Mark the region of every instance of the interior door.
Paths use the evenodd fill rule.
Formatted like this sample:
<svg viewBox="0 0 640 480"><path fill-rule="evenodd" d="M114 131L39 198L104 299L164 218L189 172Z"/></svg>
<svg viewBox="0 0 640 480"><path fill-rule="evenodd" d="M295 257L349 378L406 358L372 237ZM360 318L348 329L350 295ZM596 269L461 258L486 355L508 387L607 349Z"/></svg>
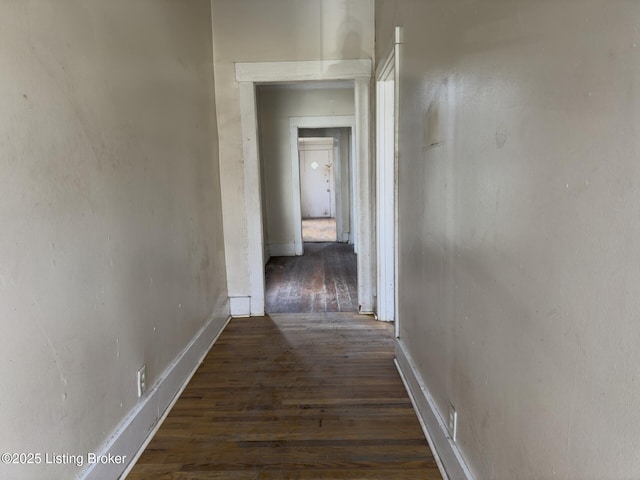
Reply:
<svg viewBox="0 0 640 480"><path fill-rule="evenodd" d="M301 139L299 152L300 164L301 214L303 218L335 217L335 202L333 162L333 138L327 139L322 138L323 142L311 142L315 139Z"/></svg>

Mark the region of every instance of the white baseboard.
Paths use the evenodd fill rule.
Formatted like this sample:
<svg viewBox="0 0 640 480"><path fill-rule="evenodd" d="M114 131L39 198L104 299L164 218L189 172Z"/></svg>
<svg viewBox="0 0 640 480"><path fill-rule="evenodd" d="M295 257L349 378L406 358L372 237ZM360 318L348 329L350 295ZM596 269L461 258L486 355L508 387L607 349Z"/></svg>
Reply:
<svg viewBox="0 0 640 480"><path fill-rule="evenodd" d="M234 317L247 317L251 315L251 297L247 296L242 297L229 297L230 305L230 315Z"/></svg>
<svg viewBox="0 0 640 480"><path fill-rule="evenodd" d="M111 480L125 477L151 440L215 341L224 329L230 319L227 300L225 299L190 342L166 369L140 402L121 423L99 451L100 455L118 455L127 456L124 464L110 463L97 463L92 465L78 477L83 480Z"/></svg>
<svg viewBox="0 0 640 480"><path fill-rule="evenodd" d="M473 480L473 475L466 464L460 451L449 435L446 424L439 413L434 400L417 370L413 361L404 344L400 339L396 339L395 351L396 357L395 362L412 402L430 447L433 453L444 480Z"/></svg>
<svg viewBox="0 0 640 480"><path fill-rule="evenodd" d="M271 257L282 256L295 256L296 254L295 243L287 243L285 244L269 244L268 247L269 253Z"/></svg>

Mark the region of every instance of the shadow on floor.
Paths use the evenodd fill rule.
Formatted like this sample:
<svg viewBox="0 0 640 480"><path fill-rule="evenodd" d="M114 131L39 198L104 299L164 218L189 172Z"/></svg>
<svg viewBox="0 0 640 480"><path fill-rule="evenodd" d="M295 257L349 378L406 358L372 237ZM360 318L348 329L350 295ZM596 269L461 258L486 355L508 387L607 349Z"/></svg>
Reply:
<svg viewBox="0 0 640 480"><path fill-rule="evenodd" d="M422 432L411 403L393 363L393 327L357 314L334 313L330 314L284 315L232 319L211 350L128 477L129 480L157 479L300 480L358 479L385 480L441 480L437 465Z"/></svg>

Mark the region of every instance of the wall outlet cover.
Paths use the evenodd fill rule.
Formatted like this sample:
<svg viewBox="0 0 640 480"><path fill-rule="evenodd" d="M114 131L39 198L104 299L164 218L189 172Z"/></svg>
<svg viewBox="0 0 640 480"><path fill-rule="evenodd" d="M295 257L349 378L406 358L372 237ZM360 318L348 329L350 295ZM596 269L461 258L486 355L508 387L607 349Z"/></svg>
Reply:
<svg viewBox="0 0 640 480"><path fill-rule="evenodd" d="M139 398L143 396L146 391L146 365L143 365L137 372L137 390L138 396Z"/></svg>
<svg viewBox="0 0 640 480"><path fill-rule="evenodd" d="M450 402L449 406L448 417L448 428L450 436L452 441L455 442L457 438L457 412L454 406Z"/></svg>

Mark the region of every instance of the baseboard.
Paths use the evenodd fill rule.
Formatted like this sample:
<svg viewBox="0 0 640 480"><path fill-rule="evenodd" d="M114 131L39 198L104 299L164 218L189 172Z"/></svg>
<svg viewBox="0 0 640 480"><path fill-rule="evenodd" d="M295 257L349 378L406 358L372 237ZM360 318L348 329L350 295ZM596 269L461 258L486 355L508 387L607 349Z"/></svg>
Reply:
<svg viewBox="0 0 640 480"><path fill-rule="evenodd" d="M446 425L437 408L434 400L417 370L414 362L401 339L396 339L395 351L396 357L395 362L412 402L430 447L433 453L444 480L473 480L473 476L468 468L460 451L449 435Z"/></svg>
<svg viewBox="0 0 640 480"><path fill-rule="evenodd" d="M268 247L269 253L271 257L282 256L295 256L296 254L295 243L286 243L284 244L269 244Z"/></svg>
<svg viewBox="0 0 640 480"><path fill-rule="evenodd" d="M217 338L224 329L230 319L227 299L225 299L191 341L165 370L146 395L121 423L99 451L100 455L125 455L127 460L124 464L110 463L97 463L92 465L78 477L83 480L109 480L125 478L160 426Z"/></svg>
<svg viewBox="0 0 640 480"><path fill-rule="evenodd" d="M229 297L230 305L230 315L234 317L247 317L251 315L251 297L247 296L241 297Z"/></svg>

